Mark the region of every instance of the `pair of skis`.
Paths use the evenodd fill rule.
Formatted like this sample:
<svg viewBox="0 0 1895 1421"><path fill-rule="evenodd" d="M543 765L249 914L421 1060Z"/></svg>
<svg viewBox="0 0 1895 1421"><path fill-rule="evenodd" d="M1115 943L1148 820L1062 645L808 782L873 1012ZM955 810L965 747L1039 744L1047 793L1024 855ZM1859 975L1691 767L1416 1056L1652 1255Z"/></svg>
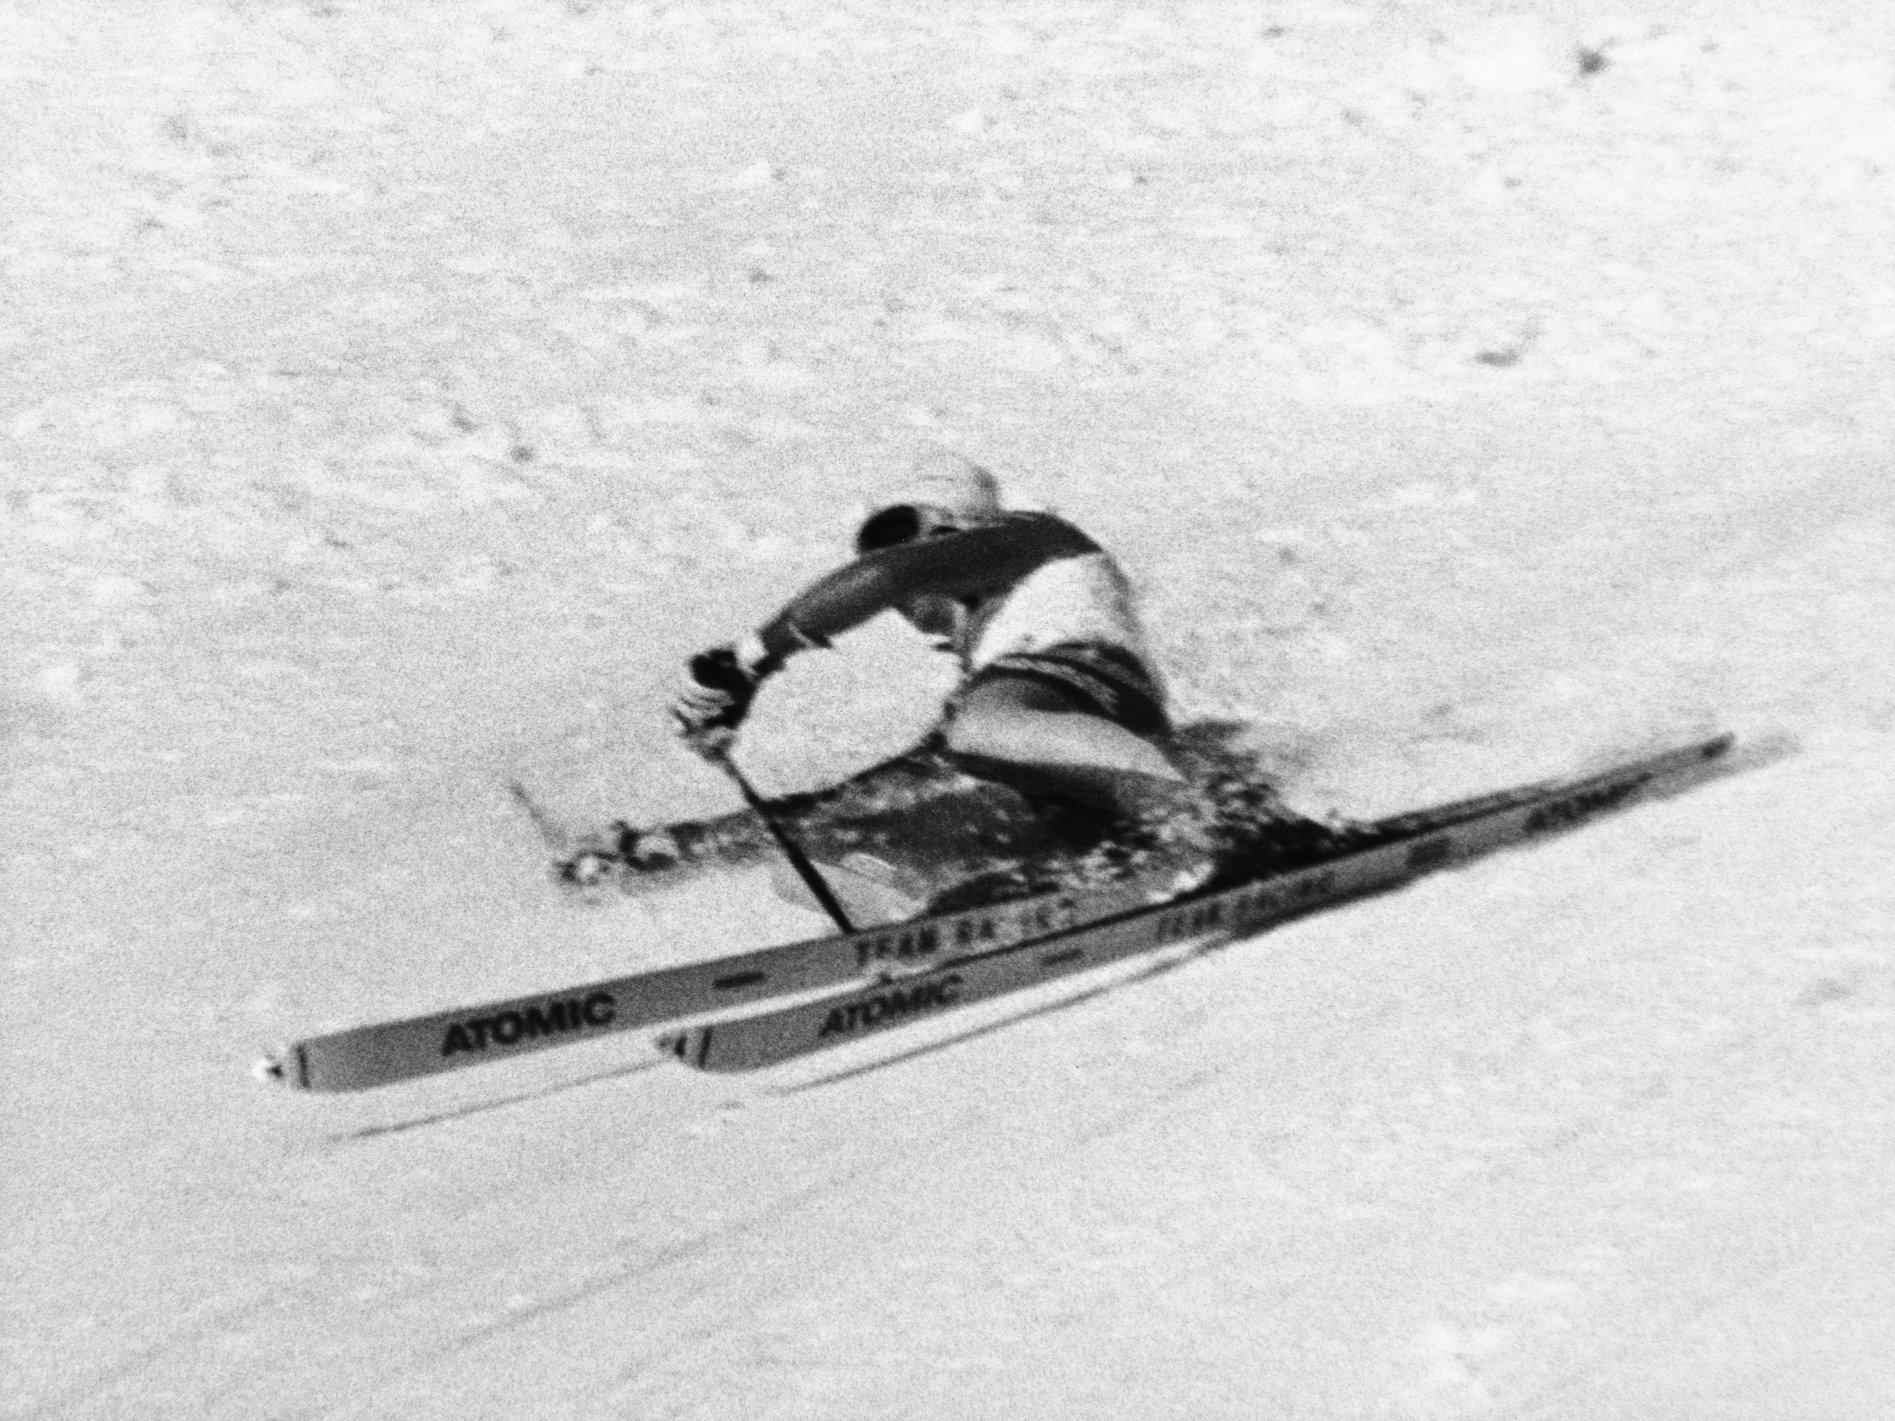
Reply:
<svg viewBox="0 0 1895 1421"><path fill-rule="evenodd" d="M352 1091L517 1056L648 1025L711 1018L658 1037L659 1048L703 1071L741 1071L765 1067L1186 940L1255 931L1323 906L1387 888L1444 866L1579 824L1666 787L1681 786L1730 749L1732 737L1719 736L1580 778L1527 786L1360 826L1351 848L1307 867L1168 898L1161 882L1135 877L1091 890L1056 892L855 933L842 933L470 1008L363 1026L297 1041L263 1063L263 1074L306 1090ZM768 1002L754 1014L728 1017L730 1009Z"/></svg>

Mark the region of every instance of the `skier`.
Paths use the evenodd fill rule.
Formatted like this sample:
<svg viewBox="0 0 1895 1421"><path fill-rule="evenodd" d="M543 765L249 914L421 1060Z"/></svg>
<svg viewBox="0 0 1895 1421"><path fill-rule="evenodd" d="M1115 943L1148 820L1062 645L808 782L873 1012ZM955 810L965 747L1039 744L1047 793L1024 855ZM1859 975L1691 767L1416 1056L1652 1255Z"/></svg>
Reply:
<svg viewBox="0 0 1895 1421"><path fill-rule="evenodd" d="M673 712L687 745L710 760L727 753L762 684L795 653L819 647L886 610L894 610L958 659L963 676L946 704L938 732L944 753L968 772L1037 797L1049 795L1110 813L1183 856L1204 855L1214 811L1164 748L1171 723L1125 575L1110 555L1076 526L1051 514L1005 510L995 477L966 459L941 450L917 459L906 482L860 526L855 560L813 582L749 636L693 656Z"/></svg>

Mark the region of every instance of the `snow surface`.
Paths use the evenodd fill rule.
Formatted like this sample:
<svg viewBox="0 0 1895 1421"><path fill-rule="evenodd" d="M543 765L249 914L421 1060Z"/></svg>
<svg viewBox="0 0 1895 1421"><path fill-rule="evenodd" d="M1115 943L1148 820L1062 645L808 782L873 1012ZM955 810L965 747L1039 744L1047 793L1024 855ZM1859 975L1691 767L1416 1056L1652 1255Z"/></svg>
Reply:
<svg viewBox="0 0 1895 1421"><path fill-rule="evenodd" d="M1895 9L1853 0L1655 0L1618 12L1565 3L958 4L48 0L0 7L0 504L5 927L4 1415L101 1418L1878 1417L1895 1410ZM587 914L559 901L503 780L520 775L574 818L716 812L732 795L668 739L661 708L682 655L742 630L843 552L852 513L912 448L958 447L1099 534L1135 569L1186 717L1246 721L1295 801L1348 814L1411 806L1730 726L1757 748L1743 772L1562 838L1153 972L1134 967L751 1079L692 1076L625 1038L352 1098L301 1097L252 1082L251 1058L284 1038L812 932L758 877ZM924 724L943 672L879 625L771 689L744 754L778 792L847 774Z"/></svg>

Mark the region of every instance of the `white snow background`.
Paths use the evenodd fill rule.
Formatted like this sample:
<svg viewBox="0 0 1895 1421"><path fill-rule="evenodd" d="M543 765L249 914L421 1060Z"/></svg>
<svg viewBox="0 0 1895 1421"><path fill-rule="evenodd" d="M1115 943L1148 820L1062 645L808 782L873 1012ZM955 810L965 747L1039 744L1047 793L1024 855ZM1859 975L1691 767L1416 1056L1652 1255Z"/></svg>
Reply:
<svg viewBox="0 0 1895 1421"><path fill-rule="evenodd" d="M4 752L4 1415L65 1418L1875 1418L1895 1402L1895 9L1858 0L1284 4L238 0L0 5L0 752ZM1248 721L1292 799L1317 812L1403 809L1730 726L1760 750L1698 790L1144 976L1134 967L754 1077L696 1077L627 1037L356 1097L304 1097L255 1083L251 1059L286 1038L818 931L755 875L589 913L560 900L503 781L520 775L578 820L718 812L733 795L670 739L663 710L682 656L744 630L845 551L853 514L911 450L956 447L1096 533L1134 569L1184 717ZM896 748L927 718L944 672L879 624L770 688L743 751L769 790L816 785Z"/></svg>

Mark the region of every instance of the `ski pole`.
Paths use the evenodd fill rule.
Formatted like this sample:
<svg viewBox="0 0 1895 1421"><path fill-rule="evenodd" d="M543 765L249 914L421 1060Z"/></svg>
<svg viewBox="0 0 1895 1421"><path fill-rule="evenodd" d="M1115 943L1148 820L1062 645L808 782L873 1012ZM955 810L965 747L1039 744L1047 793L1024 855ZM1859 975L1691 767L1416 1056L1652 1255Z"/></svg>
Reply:
<svg viewBox="0 0 1895 1421"><path fill-rule="evenodd" d="M746 803L761 819L813 897L843 933L852 935L856 930L834 893L817 868L778 819L769 803L757 792L726 750L705 757L723 770L736 786Z"/></svg>

